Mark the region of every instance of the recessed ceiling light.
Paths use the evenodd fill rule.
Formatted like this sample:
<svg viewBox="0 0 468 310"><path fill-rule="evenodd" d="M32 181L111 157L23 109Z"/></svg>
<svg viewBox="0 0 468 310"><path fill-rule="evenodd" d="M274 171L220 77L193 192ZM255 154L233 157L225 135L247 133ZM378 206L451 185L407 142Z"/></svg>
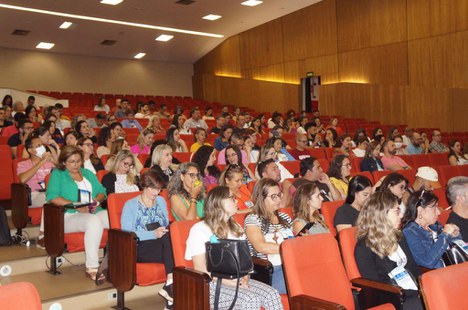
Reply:
<svg viewBox="0 0 468 310"><path fill-rule="evenodd" d="M166 42L172 39L175 36L170 35L166 35L164 34L159 36L154 40L159 41L161 41Z"/></svg>
<svg viewBox="0 0 468 310"><path fill-rule="evenodd" d="M213 21L218 19L222 17L223 16L212 14L210 14L203 17L203 19L204 19Z"/></svg>
<svg viewBox="0 0 468 310"><path fill-rule="evenodd" d="M124 1L122 0L101 0L101 3L104 4L113 5L117 5L121 3L122 2Z"/></svg>
<svg viewBox="0 0 468 310"><path fill-rule="evenodd" d="M242 2L241 5L250 6L252 7L263 3L263 1L257 0L249 0Z"/></svg>
<svg viewBox="0 0 468 310"><path fill-rule="evenodd" d="M147 53L139 53L134 56L135 59L139 59L143 58L146 54Z"/></svg>
<svg viewBox="0 0 468 310"><path fill-rule="evenodd" d="M55 44L54 43L40 42L36 47L36 48L41 49L49 49L53 48Z"/></svg>
<svg viewBox="0 0 468 310"><path fill-rule="evenodd" d="M54 11L38 9L26 7L11 5L0 3L0 8L10 9L19 11L23 11L41 14L71 18L83 20L87 20L105 23L115 24L127 26L136 27L155 30L189 34L193 35L210 37L219 38L223 38L225 35L218 34L195 31L175 28L154 25L138 23L116 20L101 18L90 16L65 13Z"/></svg>
<svg viewBox="0 0 468 310"><path fill-rule="evenodd" d="M73 25L73 23L71 22L64 22L58 27L61 29L67 29Z"/></svg>

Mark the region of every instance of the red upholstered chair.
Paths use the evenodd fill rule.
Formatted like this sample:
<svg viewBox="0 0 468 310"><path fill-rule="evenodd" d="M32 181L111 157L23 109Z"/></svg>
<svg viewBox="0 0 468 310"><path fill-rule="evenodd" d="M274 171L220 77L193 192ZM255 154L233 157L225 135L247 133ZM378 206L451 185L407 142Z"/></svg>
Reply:
<svg viewBox="0 0 468 310"><path fill-rule="evenodd" d="M363 159L363 157L352 157L351 160L352 167L352 171L356 172L360 172L360 165Z"/></svg>
<svg viewBox="0 0 468 310"><path fill-rule="evenodd" d="M0 145L0 160L2 164L2 169L0 169L0 200L11 200L11 185L14 179L14 176L12 168L12 163L13 163L11 150L8 145Z"/></svg>
<svg viewBox="0 0 468 310"><path fill-rule="evenodd" d="M420 167L425 166L430 166L430 164L428 156L424 154L416 154L412 156L413 165L412 168L416 170Z"/></svg>
<svg viewBox="0 0 468 310"><path fill-rule="evenodd" d="M352 171L350 174L351 177L353 177L357 175L359 175L367 177L371 182L372 184L376 183L374 181L374 178L372 174L368 171L364 171L360 172Z"/></svg>
<svg viewBox="0 0 468 310"><path fill-rule="evenodd" d="M101 156L101 160L104 166L105 166L108 160L111 155L109 154L105 154Z"/></svg>
<svg viewBox="0 0 468 310"><path fill-rule="evenodd" d="M431 153L427 154L429 161L431 167L434 168L440 166L449 165L447 153Z"/></svg>
<svg viewBox="0 0 468 310"><path fill-rule="evenodd" d="M96 173L97 179L98 177L99 182L102 182L103 177L108 173L110 172L106 170L98 170Z"/></svg>
<svg viewBox="0 0 468 310"><path fill-rule="evenodd" d="M415 177L417 172L417 170L413 169L410 169L406 170L399 170L396 172L404 176L408 181L410 186L412 186L413 185L415 181Z"/></svg>
<svg viewBox="0 0 468 310"><path fill-rule="evenodd" d="M331 234L315 234L317 235L304 236L286 240L281 244L280 251L283 263L283 267L290 303L292 309L347 309L351 310L355 308L351 286L344 269L336 240ZM375 309L395 309L390 303L376 307Z"/></svg>
<svg viewBox="0 0 468 310"><path fill-rule="evenodd" d="M36 288L32 283L26 282L17 282L0 286L0 290L1 310L41 310L42 308L40 297Z"/></svg>
<svg viewBox="0 0 468 310"><path fill-rule="evenodd" d="M173 155L173 157L177 158L181 163L186 162L190 162L191 158L191 153L189 152L175 152L171 155Z"/></svg>
<svg viewBox="0 0 468 310"><path fill-rule="evenodd" d="M290 172L290 173L294 175L299 174L300 166L300 161L295 160L293 161L284 161L280 163Z"/></svg>
<svg viewBox="0 0 468 310"><path fill-rule="evenodd" d="M446 165L444 166L440 166L438 167L439 175L439 180L441 184L441 186L445 188L446 187L449 180L453 177L459 176L461 175L461 171L459 170L459 166L454 166Z"/></svg>
<svg viewBox="0 0 468 310"><path fill-rule="evenodd" d="M317 160L319 161L323 171L326 173L328 171L330 164L330 163L327 159L321 158Z"/></svg>
<svg viewBox="0 0 468 310"><path fill-rule="evenodd" d="M323 148L313 148L308 150L311 156L317 159L326 159L326 156L324 150L323 152Z"/></svg>
<svg viewBox="0 0 468 310"><path fill-rule="evenodd" d="M406 162L410 167L414 169L413 156L414 155L397 155Z"/></svg>
<svg viewBox="0 0 468 310"><path fill-rule="evenodd" d="M387 175L393 172L391 171L385 170L383 171L373 171L372 174L375 181L376 182L378 182L382 177Z"/></svg>
<svg viewBox="0 0 468 310"><path fill-rule="evenodd" d="M337 233L336 229L333 224L334 219L337 209L344 204L344 200L339 200L341 201L337 201L323 202L322 204L321 211L325 221L328 226L330 231L335 237Z"/></svg>
<svg viewBox="0 0 468 310"><path fill-rule="evenodd" d="M356 244L356 239L357 227L350 227L352 228L347 228L340 231L338 240L339 240L340 247L343 261L349 281L356 287L362 289L359 293L361 307L362 305L376 304L376 300L372 299L379 296L371 294L370 287L377 285L382 288L386 295L385 296L391 298L385 300L392 303L396 309L402 308L402 302L404 299L404 292L396 286L391 285L375 281L368 280L361 277L360 273L355 260L354 251ZM367 299L362 298L366 296Z"/></svg>
<svg viewBox="0 0 468 310"><path fill-rule="evenodd" d="M447 198L445 189L441 188L437 189L434 189L433 192L438 198L439 199L439 203L438 201L440 207L445 210L446 209L450 206L449 205Z"/></svg>
<svg viewBox="0 0 468 310"><path fill-rule="evenodd" d="M135 284L142 286L146 286L165 282L166 280L164 265L160 263L136 263L136 253L137 239L135 233L121 230L121 215L125 202L141 194L141 192L134 192L132 193L116 193L108 195L108 208L110 229L109 234L109 275L110 281L117 290L118 297L117 300L117 309L124 309L124 293L132 289Z"/></svg>
<svg viewBox="0 0 468 310"><path fill-rule="evenodd" d="M420 290L424 300L427 310L442 310L465 309L468 304L468 296L467 292L468 282L468 263L461 263L463 264L454 265L439 269L429 271L423 274L420 278Z"/></svg>
<svg viewBox="0 0 468 310"><path fill-rule="evenodd" d="M150 156L150 154L140 154L139 153L138 158L143 165L144 165L146 161Z"/></svg>

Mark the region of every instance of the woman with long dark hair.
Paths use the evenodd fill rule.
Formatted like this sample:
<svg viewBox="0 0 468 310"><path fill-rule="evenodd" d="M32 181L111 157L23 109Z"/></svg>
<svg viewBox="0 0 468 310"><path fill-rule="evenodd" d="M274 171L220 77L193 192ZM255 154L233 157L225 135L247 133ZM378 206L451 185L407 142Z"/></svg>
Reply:
<svg viewBox="0 0 468 310"><path fill-rule="evenodd" d="M200 173L203 178L203 184L206 186L213 184L217 184L221 173L219 169L215 164L216 160L216 150L211 146L206 145L199 148L195 153L192 158L192 162L196 163L200 169Z"/></svg>

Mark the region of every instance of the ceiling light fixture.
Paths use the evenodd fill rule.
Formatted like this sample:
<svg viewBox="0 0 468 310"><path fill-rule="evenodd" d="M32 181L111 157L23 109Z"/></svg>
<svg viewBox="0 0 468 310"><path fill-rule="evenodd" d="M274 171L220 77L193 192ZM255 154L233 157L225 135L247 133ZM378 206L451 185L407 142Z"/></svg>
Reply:
<svg viewBox="0 0 468 310"><path fill-rule="evenodd" d="M135 59L139 59L143 58L146 54L147 53L139 53L134 56Z"/></svg>
<svg viewBox="0 0 468 310"><path fill-rule="evenodd" d="M159 36L154 40L159 41L166 42L172 39L175 36L169 35L167 35L163 34Z"/></svg>
<svg viewBox="0 0 468 310"><path fill-rule="evenodd" d="M61 29L67 29L73 25L73 23L71 22L64 22L58 27Z"/></svg>
<svg viewBox="0 0 468 310"><path fill-rule="evenodd" d="M248 0L243 2L242 1L241 5L253 7L254 6L256 6L263 3L263 1L257 0Z"/></svg>
<svg viewBox="0 0 468 310"><path fill-rule="evenodd" d="M102 0L101 3L104 4L113 5L117 5L121 3L122 2L124 1L122 0Z"/></svg>
<svg viewBox="0 0 468 310"><path fill-rule="evenodd" d="M49 49L53 48L55 44L54 43L40 42L36 47L36 48L41 49Z"/></svg>
<svg viewBox="0 0 468 310"><path fill-rule="evenodd" d="M210 37L219 38L223 38L225 35L202 32L173 28L153 25L137 23L114 20L94 17L82 15L71 14L52 11L31 8L11 5L4 4L0 4L0 8L11 9L13 10L24 11L35 13L72 18L83 20L87 20L99 22L129 26L149 29L166 31L186 34L193 35Z"/></svg>
<svg viewBox="0 0 468 310"><path fill-rule="evenodd" d="M210 14L205 16L204 15L203 19L213 21L221 18L223 16L212 14Z"/></svg>

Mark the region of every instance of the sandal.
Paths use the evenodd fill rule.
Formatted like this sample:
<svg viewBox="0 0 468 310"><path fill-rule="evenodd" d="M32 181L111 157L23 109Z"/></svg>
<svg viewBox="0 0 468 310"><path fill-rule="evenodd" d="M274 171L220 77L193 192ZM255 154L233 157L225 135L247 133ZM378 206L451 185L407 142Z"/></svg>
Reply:
<svg viewBox="0 0 468 310"><path fill-rule="evenodd" d="M96 285L100 285L106 282L107 279L106 278L104 274L100 273L98 273L98 268L86 268L86 276L88 277L96 283Z"/></svg>

